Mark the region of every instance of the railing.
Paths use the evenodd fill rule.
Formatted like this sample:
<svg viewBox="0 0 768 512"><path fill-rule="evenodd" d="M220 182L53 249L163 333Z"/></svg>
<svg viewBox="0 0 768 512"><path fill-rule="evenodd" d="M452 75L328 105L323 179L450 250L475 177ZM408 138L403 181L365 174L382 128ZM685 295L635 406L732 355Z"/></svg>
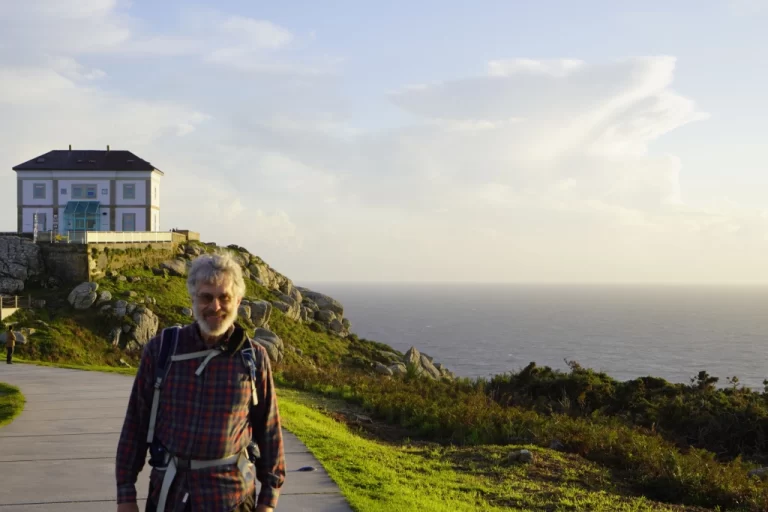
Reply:
<svg viewBox="0 0 768 512"><path fill-rule="evenodd" d="M96 243L136 243L169 242L173 242L173 232L167 232L127 231L122 232L114 231L69 231L62 235L58 235L53 232L44 232L38 233L38 241L50 243L87 244Z"/></svg>

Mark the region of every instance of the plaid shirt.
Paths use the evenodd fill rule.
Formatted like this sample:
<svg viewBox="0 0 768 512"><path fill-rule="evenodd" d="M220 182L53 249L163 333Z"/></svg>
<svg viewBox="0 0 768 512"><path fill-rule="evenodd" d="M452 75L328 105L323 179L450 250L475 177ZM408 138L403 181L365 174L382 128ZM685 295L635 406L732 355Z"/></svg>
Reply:
<svg viewBox="0 0 768 512"><path fill-rule="evenodd" d="M275 507L285 476L285 465L279 411L268 357L264 348L254 343L256 357L258 405L253 408L250 376L238 349L225 352L211 359L200 376L194 374L203 359L193 359L173 362L162 387L154 435L172 455L188 459L219 459L241 452L253 440L259 447L260 457L256 465L256 477L263 484L256 503ZM159 356L160 338L159 334L146 345L133 386L117 451L116 463L117 503L136 502L135 481L145 462L147 451L146 441L154 388L154 365ZM255 491L255 480L246 481L236 465L178 472L168 495L166 510L181 510L185 495L193 510L228 511L233 509ZM176 355L209 349L201 337L197 324L193 323L180 330ZM153 501L158 498L164 473L153 468L150 477ZM235 332L247 343L241 329L230 328L226 343L233 339ZM247 420L250 411L252 422Z"/></svg>

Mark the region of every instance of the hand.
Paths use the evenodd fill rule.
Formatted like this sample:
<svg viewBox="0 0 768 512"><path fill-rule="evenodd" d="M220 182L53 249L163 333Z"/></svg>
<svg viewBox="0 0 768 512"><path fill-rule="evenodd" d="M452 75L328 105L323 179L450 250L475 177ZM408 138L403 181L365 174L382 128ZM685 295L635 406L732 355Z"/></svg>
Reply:
<svg viewBox="0 0 768 512"><path fill-rule="evenodd" d="M263 505L258 505L256 509L256 512L273 512L274 510L273 508L262 504Z"/></svg>
<svg viewBox="0 0 768 512"><path fill-rule="evenodd" d="M117 512L139 512L139 509L137 503L133 502L135 503L125 503L119 504L117 508Z"/></svg>

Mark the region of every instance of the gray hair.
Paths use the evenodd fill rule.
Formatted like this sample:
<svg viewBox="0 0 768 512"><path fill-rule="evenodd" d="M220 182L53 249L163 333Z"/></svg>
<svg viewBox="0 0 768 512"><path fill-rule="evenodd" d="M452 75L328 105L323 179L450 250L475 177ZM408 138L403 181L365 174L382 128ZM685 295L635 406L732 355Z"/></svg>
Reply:
<svg viewBox="0 0 768 512"><path fill-rule="evenodd" d="M240 266L230 253L226 252L201 255L192 262L190 266L187 281L187 289L191 297L195 297L199 284L219 284L227 277L231 280L233 291L236 297L241 298L245 295L246 288L241 268Z"/></svg>

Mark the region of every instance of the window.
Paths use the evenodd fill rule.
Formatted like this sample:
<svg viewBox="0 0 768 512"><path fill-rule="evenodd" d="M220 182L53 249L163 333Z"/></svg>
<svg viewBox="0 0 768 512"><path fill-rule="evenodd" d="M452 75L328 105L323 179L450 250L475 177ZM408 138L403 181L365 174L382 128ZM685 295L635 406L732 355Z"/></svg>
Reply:
<svg viewBox="0 0 768 512"><path fill-rule="evenodd" d="M60 194L63 195L67 195L67 188L61 188L60 190Z"/></svg>
<svg viewBox="0 0 768 512"><path fill-rule="evenodd" d="M72 185L72 199L96 199L96 185L90 185L80 184L78 185Z"/></svg>
<svg viewBox="0 0 768 512"><path fill-rule="evenodd" d="M108 195L108 189L106 188L102 188L101 193L101 195L105 196Z"/></svg>
<svg viewBox="0 0 768 512"><path fill-rule="evenodd" d="M136 213L122 213L122 231L135 231L136 222L135 221Z"/></svg>
<svg viewBox="0 0 768 512"><path fill-rule="evenodd" d="M127 183L123 185L123 199L135 199L136 194L135 185L136 184L130 183L131 184Z"/></svg>
<svg viewBox="0 0 768 512"><path fill-rule="evenodd" d="M45 183L34 183L33 186L33 199L46 199L46 187Z"/></svg>

